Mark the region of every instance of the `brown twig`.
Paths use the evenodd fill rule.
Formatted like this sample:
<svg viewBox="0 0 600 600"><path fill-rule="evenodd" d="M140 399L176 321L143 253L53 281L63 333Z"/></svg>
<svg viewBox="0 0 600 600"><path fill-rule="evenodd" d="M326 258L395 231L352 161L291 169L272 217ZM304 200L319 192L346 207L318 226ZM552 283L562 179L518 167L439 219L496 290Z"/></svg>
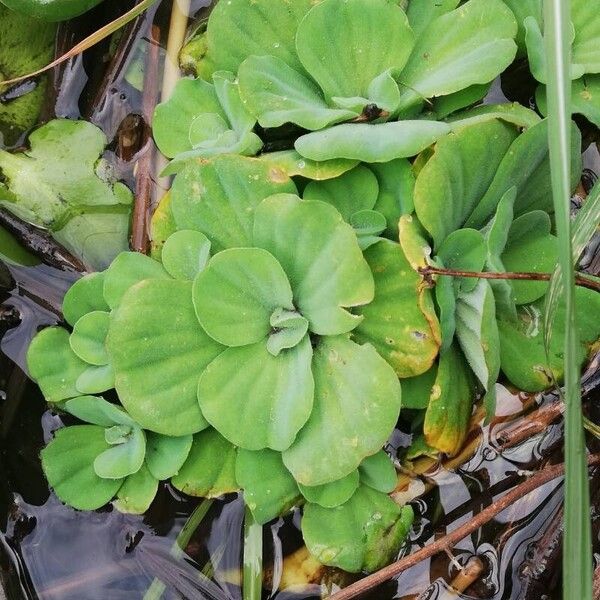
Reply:
<svg viewBox="0 0 600 600"><path fill-rule="evenodd" d="M32 253L39 257L46 263L56 268L64 271L81 272L86 272L86 267L82 262L65 248L53 239L48 232L32 225L20 219L5 209L0 209L0 225L6 229L15 236L20 244Z"/></svg>
<svg viewBox="0 0 600 600"><path fill-rule="evenodd" d="M155 155L155 149L152 137L149 133L149 124L146 145L146 149L137 164L135 202L133 211L132 230L130 245L132 250L142 253L147 254L150 248L149 229L150 208L152 203L153 177L153 171ZM148 125L151 121L152 117L157 102L159 90L158 77L160 54L160 28L154 24L151 29L145 63L145 79L142 107L144 119Z"/></svg>
<svg viewBox="0 0 600 600"><path fill-rule="evenodd" d="M563 475L565 468L563 463L545 468L508 492L502 497L476 515L472 519L449 534L371 575L340 591L332 596L330 600L349 600L360 596L426 559L431 557L444 550L450 548L488 522L508 507L543 485ZM588 455L588 466L594 466L600 464L600 454Z"/></svg>
<svg viewBox="0 0 600 600"><path fill-rule="evenodd" d="M490 272L477 272L438 268L438 267L427 266L419 268L419 272L426 280L430 280L432 275L486 279L497 280L514 280L537 281L550 281L553 275L549 273L519 272L506 272L502 273ZM580 274L575 274L575 281L576 285L596 291L600 292L600 282L588 278Z"/></svg>
<svg viewBox="0 0 600 600"><path fill-rule="evenodd" d="M564 403L557 401L547 406L539 409L526 416L515 425L506 428L497 435L496 440L500 451L513 447L547 429L549 425L559 418L564 413Z"/></svg>

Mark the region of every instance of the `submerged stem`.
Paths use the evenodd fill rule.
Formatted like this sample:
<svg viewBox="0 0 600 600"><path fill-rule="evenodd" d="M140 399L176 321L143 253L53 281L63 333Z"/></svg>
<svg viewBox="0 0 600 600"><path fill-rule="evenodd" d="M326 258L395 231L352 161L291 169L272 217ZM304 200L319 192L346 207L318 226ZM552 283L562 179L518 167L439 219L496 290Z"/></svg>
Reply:
<svg viewBox="0 0 600 600"><path fill-rule="evenodd" d="M256 522L250 510L246 508L244 527L244 545L243 568L243 600L260 600L262 596L262 565L263 559L262 526Z"/></svg>

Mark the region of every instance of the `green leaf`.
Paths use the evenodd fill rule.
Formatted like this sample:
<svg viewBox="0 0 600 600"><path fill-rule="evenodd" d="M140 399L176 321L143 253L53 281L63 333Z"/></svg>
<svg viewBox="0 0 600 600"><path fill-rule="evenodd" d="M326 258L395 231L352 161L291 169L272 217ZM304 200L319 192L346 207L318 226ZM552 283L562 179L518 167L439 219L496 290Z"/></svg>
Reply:
<svg viewBox="0 0 600 600"><path fill-rule="evenodd" d="M119 306L126 292L136 284L145 280L170 279L170 276L160 263L142 254L135 252L124 252L118 255L104 274L103 295L110 308L114 310Z"/></svg>
<svg viewBox="0 0 600 600"><path fill-rule="evenodd" d="M432 4L430 0L411 0L408 4L407 14L410 26L418 37L434 19L455 9L461 0L439 0Z"/></svg>
<svg viewBox="0 0 600 600"><path fill-rule="evenodd" d="M232 248L219 253L211 259L206 269L197 276L193 285L193 299L197 317L204 330L219 343L233 347L243 346L263 340L271 331L270 317L277 308L294 310L292 292L288 279L282 267L275 257L265 250L258 248Z"/></svg>
<svg viewBox="0 0 600 600"><path fill-rule="evenodd" d="M543 320L543 298L532 304L517 307L517 320L503 313L498 315L498 324L500 335L501 366L504 374L516 388L529 392L537 392L545 390L553 386L555 381L560 382L563 378L564 336L566 318L565 313L564 295L557 307L553 325L553 334L549 345L548 360L544 349ZM600 309L600 295L591 290L579 288L576 290L577 312L576 325L579 341L576 352L576 360L579 367L585 362L591 346L600 336L600 327L597 316Z"/></svg>
<svg viewBox="0 0 600 600"><path fill-rule="evenodd" d="M542 23L542 4L541 0L503 0L512 10L516 18L519 28L516 40L521 54L525 54L526 49L525 44L525 36L524 21L529 16L533 16L538 23Z"/></svg>
<svg viewBox="0 0 600 600"><path fill-rule="evenodd" d="M235 156L224 156L196 164L190 164L177 176L171 190L173 216L178 229L188 229L200 231L210 239L214 254L228 248L251 247L254 212L256 208L265 197L278 193L296 193L296 186L283 170L261 160Z"/></svg>
<svg viewBox="0 0 600 600"><path fill-rule="evenodd" d="M198 388L198 397L203 415L213 427L234 445L251 450L259 450L266 448L282 451L290 446L309 417L313 406L314 385L311 370L312 347L307 336L294 348L282 351L278 356L273 356L268 350L264 342L238 348L229 348L208 365L202 374Z"/></svg>
<svg viewBox="0 0 600 600"><path fill-rule="evenodd" d="M335 159L327 161L317 162L306 159L294 150L285 150L283 151L273 152L262 154L260 158L274 167L282 171L289 177L291 177L299 175L308 179L320 181L335 178L355 167L359 163L357 161L342 159Z"/></svg>
<svg viewBox="0 0 600 600"><path fill-rule="evenodd" d="M201 272L206 266L208 262L210 253L210 242L206 236L200 232L189 230L181 230L174 233L165 241L161 253L161 260L166 271L175 279L194 280L197 274Z"/></svg>
<svg viewBox="0 0 600 600"><path fill-rule="evenodd" d="M108 207L100 209L82 207L77 210L83 214L77 214L66 223L64 227L54 232L53 236L55 240L81 259L88 268L99 270L106 269L117 255L129 249L130 211L130 206L122 204L115 207Z"/></svg>
<svg viewBox="0 0 600 600"><path fill-rule="evenodd" d="M441 355L438 368L435 372L435 380L430 390L430 397L425 417L424 428L425 439L428 445L450 456L454 456L461 450L468 431L468 425L472 410L475 388L473 377L465 359L455 342Z"/></svg>
<svg viewBox="0 0 600 600"><path fill-rule="evenodd" d="M449 234L439 247L437 256L442 260L445 268L449 269L479 272L483 270L486 260L486 244L483 236L479 231L472 229L460 229ZM461 277L452 279L456 295L464 292L471 292L476 286L478 280L474 278Z"/></svg>
<svg viewBox="0 0 600 600"><path fill-rule="evenodd" d="M437 376L437 364L434 364L428 371L416 377L406 378L401 381L402 391L402 402L403 408L422 410L427 408L429 403L430 397L435 380Z"/></svg>
<svg viewBox="0 0 600 600"><path fill-rule="evenodd" d="M61 501L79 510L94 510L103 506L112 499L122 485L122 480L100 478L95 472L93 467L94 459L109 447L104 438L104 428L92 425L83 425L64 428L57 431L53 440L41 452L42 467L50 485Z"/></svg>
<svg viewBox="0 0 600 600"><path fill-rule="evenodd" d="M299 488L302 494L307 501L317 504L325 508L334 508L348 501L359 487L359 471L355 470L345 477L339 480L318 486L305 486L299 483Z"/></svg>
<svg viewBox="0 0 600 600"><path fill-rule="evenodd" d="M336 159L349 159L372 163L388 162L398 158L405 158L414 156L451 130L447 124L431 121L408 121L404 121L375 124L346 124L338 125L322 131L310 133L300 137L295 143L295 149L304 157L312 160L321 161Z"/></svg>
<svg viewBox="0 0 600 600"><path fill-rule="evenodd" d="M260 125L266 128L278 127L287 123L293 123L308 130L317 130L342 121L351 119L361 114L348 110L331 108L327 105L320 89L305 75L293 69L280 59L272 56L251 56L242 63L239 72L241 94L247 107L257 118Z"/></svg>
<svg viewBox="0 0 600 600"><path fill-rule="evenodd" d="M160 261L164 244L169 237L178 230L175 223L171 208L171 195L169 190L159 201L152 217L150 230L151 246L150 256L154 259Z"/></svg>
<svg viewBox="0 0 600 600"><path fill-rule="evenodd" d="M57 327L51 327L43 330L34 337L27 351L27 363L30 376L39 386L47 402L58 402L81 395L76 386L76 382L79 376L87 369L88 365L84 362L72 351L69 341L69 334L65 329Z"/></svg>
<svg viewBox="0 0 600 600"><path fill-rule="evenodd" d="M91 396L81 396L67 401L64 406L65 410L82 421L104 427L111 427L115 425L123 425L134 428L136 424L122 408L99 397Z"/></svg>
<svg viewBox="0 0 600 600"><path fill-rule="evenodd" d="M395 489L397 482L397 474L393 463L388 454L382 450L365 459L361 464L359 468L360 480L361 483L383 493L391 493Z"/></svg>
<svg viewBox="0 0 600 600"><path fill-rule="evenodd" d="M115 373L111 364L100 366L90 366L76 379L75 386L79 394L93 394L102 393L113 388L115 384Z"/></svg>
<svg viewBox="0 0 600 600"><path fill-rule="evenodd" d="M147 435L146 446L146 466L153 477L160 481L165 480L177 475L189 455L193 440L192 435L177 437L166 436L149 432Z"/></svg>
<svg viewBox="0 0 600 600"><path fill-rule="evenodd" d="M470 292L460 294L457 299L456 310L456 336L459 343L471 368L483 386L486 392L484 399L488 420L495 415L495 386L500 368L500 349L498 328L495 319L496 308L493 291L487 280L479 280L476 287Z"/></svg>
<svg viewBox="0 0 600 600"><path fill-rule="evenodd" d="M513 127L498 121L489 122L466 127L439 140L434 149L434 153L419 173L415 184L414 197L415 210L421 223L431 235L437 248L448 235L463 226L486 193L500 165L517 133Z"/></svg>
<svg viewBox="0 0 600 600"><path fill-rule="evenodd" d="M468 227L480 228L486 223L504 194L512 187L517 187L518 192L514 207L515 217L539 208L548 212L552 210L550 179L550 167L548 151L548 125L545 119L516 138L499 165L497 165L495 175L484 195L466 223ZM581 174L581 158L580 154L581 140L579 130L573 126L571 139L573 152L571 166L573 190L576 186Z"/></svg>
<svg viewBox="0 0 600 600"><path fill-rule="evenodd" d="M600 76L596 75L587 75L582 78L577 80L572 83L572 90L571 111L576 114L581 114L592 123L600 128ZM545 86L539 86L536 92L536 102L542 114L547 115L547 105L546 90Z"/></svg>
<svg viewBox="0 0 600 600"><path fill-rule="evenodd" d="M236 448L212 428L210 428L195 435L189 455L179 472L170 480L174 487L184 493L193 496L211 498L215 498L227 493L238 491L239 487L235 478Z"/></svg>
<svg viewBox="0 0 600 600"><path fill-rule="evenodd" d="M345 309L367 304L373 297L373 280L368 266L363 257L352 228L344 222L339 212L328 204L317 201L303 201L294 196L281 194L265 199L256 210L254 229L254 244L270 252L279 262L287 275L293 291L295 308L309 321L310 331L320 335L334 335L351 331L362 319L350 313Z"/></svg>
<svg viewBox="0 0 600 600"><path fill-rule="evenodd" d="M104 277L104 273L90 273L85 275L71 286L64 296L62 307L63 316L70 325L74 326L78 320L86 314L95 311L108 311L109 307L105 300L103 295Z"/></svg>
<svg viewBox="0 0 600 600"><path fill-rule="evenodd" d="M315 381L315 396L313 410L309 419L291 447L283 453L283 462L300 484L313 486L321 485L344 477L359 466L363 459L378 451L386 441L397 421L401 399L400 385L392 368L369 345L359 346L343 336L322 338L314 351L313 374Z"/></svg>
<svg viewBox="0 0 600 600"><path fill-rule="evenodd" d="M398 6L386 0L325 0L311 9L299 25L296 36L296 44L298 55L307 72L316 80L328 99L335 97L358 97L370 98L369 87L374 79L390 69L401 69L405 64L413 46L413 35L406 16Z"/></svg>
<svg viewBox="0 0 600 600"><path fill-rule="evenodd" d="M0 81L5 80L38 70L53 60L56 31L56 24L31 18L0 5ZM17 143L21 136L38 122L47 86L47 76L35 80L35 85L30 86L26 83L18 88L14 98L0 104L0 135L4 145L11 146ZM20 92L29 89L26 94Z"/></svg>
<svg viewBox="0 0 600 600"><path fill-rule="evenodd" d="M270 450L263 450L256 452L239 449L235 469L237 482L244 489L244 500L258 523L265 524L288 511L296 502L301 495L294 479L282 462L281 454Z"/></svg>
<svg viewBox="0 0 600 600"><path fill-rule="evenodd" d="M127 477L123 483L117 494L117 498L114 504L115 508L122 513L131 514L143 514L149 509L155 497L158 490L159 481L151 474L145 463L136 473Z"/></svg>
<svg viewBox="0 0 600 600"><path fill-rule="evenodd" d="M524 129L532 127L541 121L540 116L534 111L515 102L516 103L489 104L485 104L450 115L446 120L452 127L453 131L457 131L464 127L477 124L484 123L497 119Z"/></svg>
<svg viewBox="0 0 600 600"><path fill-rule="evenodd" d="M172 158L183 152L191 150L194 146L194 142L190 137L192 125L201 115L210 114L226 119L226 116L221 106L213 85L203 80L185 78L178 81L170 98L157 106L154 115L152 125L153 136L160 151L168 158Z"/></svg>
<svg viewBox="0 0 600 600"><path fill-rule="evenodd" d="M402 93L401 108L406 109L424 99L450 94L476 84L484 84L491 81L513 62L517 48L513 39L517 31L517 24L511 11L499 0L469 0L458 8L433 20L423 30L404 69L398 77Z"/></svg>
<svg viewBox="0 0 600 600"><path fill-rule="evenodd" d="M353 214L360 211L373 209L377 200L379 192L379 186L376 176L365 166L360 165L336 178L323 181L310 181L304 190L303 196L304 200L318 200L333 205L340 213L346 222L349 222Z"/></svg>
<svg viewBox="0 0 600 600"><path fill-rule="evenodd" d="M70 344L72 349L80 359L92 365L101 366L108 364L109 360L108 354L105 347L105 342L108 331L110 316L109 312L99 311L93 311L83 316L76 322L72 333L70 337Z"/></svg>
<svg viewBox="0 0 600 600"><path fill-rule="evenodd" d="M412 269L400 245L386 240L382 240L365 251L365 257L371 269L375 282L375 297L372 302L356 311L364 319L353 332L353 337L360 343L370 343L387 362L392 366L399 377L409 377L421 374L430 368L439 350L439 323L436 316L430 290L423 287L421 276Z"/></svg>
<svg viewBox="0 0 600 600"><path fill-rule="evenodd" d="M370 168L377 178L379 189L379 194L374 209L386 216L387 226L385 235L394 241L398 241L399 233L398 223L401 215L413 213L414 207L413 197L414 193L415 178L411 164L408 160L400 158L387 163L371 164Z"/></svg>
<svg viewBox="0 0 600 600"><path fill-rule="evenodd" d="M551 222L547 214L539 210L522 215L516 219L510 229L505 249L501 256L502 263L508 272L524 272L546 273L551 272L555 269L558 259L558 246L556 237L550 233L551 229ZM544 296L548 288L548 282L522 281L512 281L513 299L516 304L525 304L533 302ZM545 217L543 229L535 226L536 221L543 216Z"/></svg>
<svg viewBox="0 0 600 600"><path fill-rule="evenodd" d="M572 0L571 5L571 17L575 32L575 38L573 43L571 60L573 65L581 66L585 73L600 73L600 25L598 21L598 15L593 4L584 0Z"/></svg>
<svg viewBox="0 0 600 600"><path fill-rule="evenodd" d="M206 52L199 67L203 77L217 70L225 70L236 74L242 62L250 55L260 56L271 55L282 60L296 70L303 70L296 53L295 44L295 37L298 24L304 16L314 4L314 0L296 0L292 3L284 2L273 3L272 0L260 0L250 3L245 0L233 0L217 4L209 17L206 41Z"/></svg>
<svg viewBox="0 0 600 600"><path fill-rule="evenodd" d="M199 327L192 302L192 283L174 280L146 280L132 288L124 297L118 309L113 312L107 342L107 346L116 375L115 386L121 401L128 412L145 429L166 435L181 436L199 431L208 426L197 403L197 383L202 371L223 349Z"/></svg>
<svg viewBox="0 0 600 600"><path fill-rule="evenodd" d="M113 445L99 454L94 461L94 470L99 477L110 479L121 479L137 472L142 467L146 450L146 441L144 432L138 427L126 427L129 432L124 441ZM105 431L105 439L110 444L112 443L109 436L110 428Z"/></svg>
<svg viewBox="0 0 600 600"><path fill-rule="evenodd" d="M1 204L22 219L35 225L55 231L62 230L72 218L87 211L130 211L126 205L131 202L131 192L123 185L115 182L104 161L97 164L107 142L101 130L88 122L57 119L50 122L34 131L29 138L30 147L28 151L12 154L0 149L0 170L3 175L3 182L0 186ZM90 249L85 250L85 240L76 237L74 230L64 233L60 241L73 241L80 245L66 243L67 248L80 256L91 253ZM84 226L79 222L78 230Z"/></svg>
<svg viewBox="0 0 600 600"><path fill-rule="evenodd" d="M372 489L367 486L361 486L348 502L331 510L309 502L305 508L302 523L302 532L309 551L323 564L337 567L349 572L375 571L389 563L397 554L403 541L409 532L413 519L413 511L410 506L400 507L385 494Z"/></svg>
<svg viewBox="0 0 600 600"><path fill-rule="evenodd" d="M439 97L433 100L433 112L437 115L438 119L443 119L465 107L469 107L483 100L489 92L492 83L481 84L473 85L449 95Z"/></svg>

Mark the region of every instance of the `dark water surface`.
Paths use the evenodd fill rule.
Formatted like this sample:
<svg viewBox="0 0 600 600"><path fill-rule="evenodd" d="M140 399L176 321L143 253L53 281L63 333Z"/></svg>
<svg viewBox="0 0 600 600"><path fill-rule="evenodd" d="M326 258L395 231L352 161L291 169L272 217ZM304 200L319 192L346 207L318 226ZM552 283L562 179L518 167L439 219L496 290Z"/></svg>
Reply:
<svg viewBox="0 0 600 600"><path fill-rule="evenodd" d="M0 578L8 600L120 600L170 598L227 600L241 598L239 585L242 549L244 507L236 495L211 502L188 498L164 485L148 513L142 516L123 515L110 507L96 512L78 512L61 504L49 490L40 467L39 452L63 420L48 409L37 387L24 374L24 356L30 340L40 327L56 323L62 296L76 276L46 266L7 268L0 262L0 298L3 307L17 310L0 318ZM481 529L458 544L450 556L442 554L420 564L371 594L371 600L476 598L494 600L539 600L552 598L560 577L556 537L547 532L555 530L562 500L562 481L554 481L523 498ZM412 482L408 495L419 496L428 484L430 491L412 503L417 517L409 551L418 549L465 522L546 460L561 462L562 427L555 424L516 448L501 451L496 438L507 422L542 400L516 394L500 386L497 420L483 430L474 454L455 472L440 468ZM63 71L59 93L51 100L59 116L92 118L113 142L107 155L127 182L133 183L133 160L123 160L116 137L141 113L141 94L119 74L100 99L96 100L97 81L106 65L101 61L102 48L69 63ZM297 512L264 528L265 568L276 585L280 581L284 557L303 547ZM457 595L448 586L459 570L475 554L483 563L483 573L464 595ZM264 599L318 599L331 583L341 581L339 574L327 573L323 586L316 584L299 591L264 591ZM175 541L191 514L207 513L187 543L185 555L174 550ZM171 4L165 0L147 15L144 28L155 18L165 39ZM81 23L82 31L111 16L116 4L109 2ZM390 451L411 443L403 422L391 441ZM597 150L586 153L586 166L600 172ZM208 2L193 1L191 11L198 16ZM593 245L586 262L592 265L599 255ZM73 31L65 32L66 43L73 39ZM148 43L141 35L136 48ZM598 480L594 477L592 488L598 490ZM595 522L596 544L600 524ZM497 85L493 95L502 94Z"/></svg>

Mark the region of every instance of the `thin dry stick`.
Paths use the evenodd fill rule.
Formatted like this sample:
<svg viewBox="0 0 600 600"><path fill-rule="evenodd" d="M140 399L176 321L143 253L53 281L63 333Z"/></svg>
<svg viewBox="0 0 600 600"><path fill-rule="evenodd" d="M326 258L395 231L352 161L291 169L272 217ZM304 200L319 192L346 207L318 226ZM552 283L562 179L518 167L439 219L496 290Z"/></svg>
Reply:
<svg viewBox="0 0 600 600"><path fill-rule="evenodd" d="M550 281L552 274L548 273L520 272L506 272L502 273L490 272L479 272L455 270L429 266L419 268L419 272L427 279L434 275L442 275L447 276L499 280L516 280L539 281ZM576 285L600 292L600 281L596 281L588 278L580 274L575 274L575 281Z"/></svg>
<svg viewBox="0 0 600 600"><path fill-rule="evenodd" d="M132 220L132 230L130 246L133 251L147 254L150 246L149 235L149 225L150 207L152 202L153 170L155 156L154 145L151 135L147 135L146 150L138 162L137 167L135 201ZM149 45L145 62L145 80L143 102L143 115L146 123L150 123L158 98L159 89L158 82L158 76L160 53L160 28L156 25L152 25L149 40Z"/></svg>
<svg viewBox="0 0 600 600"><path fill-rule="evenodd" d="M105 39L144 11L157 1L155 0L143 0L126 13L112 22L101 28L91 35L87 37L67 52L43 68L33 72L8 80L0 82L2 86L9 86L42 74L76 56L97 43Z"/></svg>
<svg viewBox="0 0 600 600"><path fill-rule="evenodd" d="M466 537L477 530L507 508L533 491L552 480L564 475L564 464L561 464L545 468L508 492L501 498L483 510L466 523L447 535L406 557L355 583L333 595L330 600L349 600L360 596L391 579L406 570L446 549L451 548ZM600 453L588 456L588 466L595 466L600 464Z"/></svg>

